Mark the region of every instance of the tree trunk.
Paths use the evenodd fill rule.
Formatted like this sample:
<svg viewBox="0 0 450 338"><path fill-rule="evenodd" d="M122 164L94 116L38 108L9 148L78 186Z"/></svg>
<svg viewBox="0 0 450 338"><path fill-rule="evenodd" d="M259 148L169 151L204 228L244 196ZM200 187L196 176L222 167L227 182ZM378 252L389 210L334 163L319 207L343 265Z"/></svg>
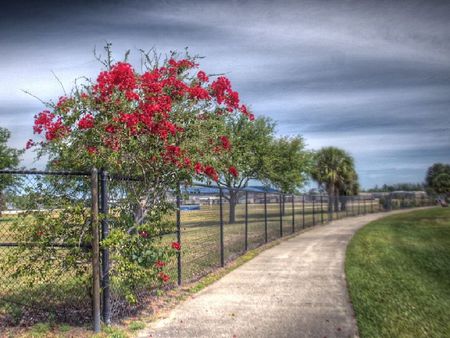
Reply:
<svg viewBox="0 0 450 338"><path fill-rule="evenodd" d="M334 210L337 212L339 212L339 192L337 191L335 191L334 206Z"/></svg>
<svg viewBox="0 0 450 338"><path fill-rule="evenodd" d="M334 192L334 188L332 187L330 187L327 192L328 194L328 213L331 214L333 213L333 206Z"/></svg>
<svg viewBox="0 0 450 338"><path fill-rule="evenodd" d="M347 210L346 209L346 204L347 200L346 196L340 196L341 208L340 210L343 211Z"/></svg>
<svg viewBox="0 0 450 338"><path fill-rule="evenodd" d="M229 224L234 224L236 221L236 205L238 201L238 191L231 189L229 191Z"/></svg>

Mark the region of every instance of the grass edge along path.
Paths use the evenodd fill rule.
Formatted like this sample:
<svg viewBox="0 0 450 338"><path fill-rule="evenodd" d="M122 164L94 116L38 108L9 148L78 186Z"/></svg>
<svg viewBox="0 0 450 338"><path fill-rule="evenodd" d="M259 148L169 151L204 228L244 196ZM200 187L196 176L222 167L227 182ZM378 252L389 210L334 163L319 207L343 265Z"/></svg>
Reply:
<svg viewBox="0 0 450 338"><path fill-rule="evenodd" d="M356 233L347 248L345 267L348 289L355 313L361 337L449 337L450 327L450 208L433 208L388 216L370 223Z"/></svg>

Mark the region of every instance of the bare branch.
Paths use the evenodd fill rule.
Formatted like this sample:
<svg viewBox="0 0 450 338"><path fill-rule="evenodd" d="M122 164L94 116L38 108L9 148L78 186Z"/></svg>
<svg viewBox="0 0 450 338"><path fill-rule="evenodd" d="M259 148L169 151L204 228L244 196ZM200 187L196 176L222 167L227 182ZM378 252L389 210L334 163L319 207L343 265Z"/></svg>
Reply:
<svg viewBox="0 0 450 338"><path fill-rule="evenodd" d="M37 96L26 90L24 90L22 89L21 91L28 95L32 96L33 97L39 101L46 106L52 106L54 105L50 102L43 101L42 99Z"/></svg>
<svg viewBox="0 0 450 338"><path fill-rule="evenodd" d="M51 72L60 85L62 89L65 96L67 96L67 93L64 86L62 82L59 78L52 69Z"/></svg>

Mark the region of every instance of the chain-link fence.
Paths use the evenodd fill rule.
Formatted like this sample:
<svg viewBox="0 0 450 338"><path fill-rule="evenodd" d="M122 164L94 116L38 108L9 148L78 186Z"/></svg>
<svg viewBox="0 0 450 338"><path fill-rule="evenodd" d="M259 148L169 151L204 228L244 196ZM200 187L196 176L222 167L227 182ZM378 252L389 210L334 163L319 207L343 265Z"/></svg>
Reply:
<svg viewBox="0 0 450 338"><path fill-rule="evenodd" d="M0 325L25 325L40 321L56 320L76 324L91 320L91 285L90 244L91 238L89 209L91 201L89 174L81 173L13 172L0 172L1 190L0 209Z"/></svg>
<svg viewBox="0 0 450 338"><path fill-rule="evenodd" d="M96 295L101 297L101 312L103 321L107 323L136 313L158 294L158 290L193 281L224 265L248 250L315 225L324 224L332 220L369 213L396 209L432 205L431 200L424 195L409 193L373 194L334 197L323 194L290 195L260 188L232 189L200 185L166 190L164 194L156 196L141 179L108 175L104 170L93 176L89 173L10 171L2 170L0 174L0 286L0 325L27 325L39 321L53 320L75 324L91 321L95 317L92 304ZM161 219L150 212L155 205L167 211ZM100 238L100 255L94 256L95 232ZM98 232L94 230L92 219L94 210L99 214ZM94 293L94 275L101 279L99 295ZM176 247L175 255L165 255L163 248ZM94 261L100 265L100 273L93 274ZM146 260L157 263L157 275L154 265L146 265ZM165 283L159 283L156 277L163 277Z"/></svg>

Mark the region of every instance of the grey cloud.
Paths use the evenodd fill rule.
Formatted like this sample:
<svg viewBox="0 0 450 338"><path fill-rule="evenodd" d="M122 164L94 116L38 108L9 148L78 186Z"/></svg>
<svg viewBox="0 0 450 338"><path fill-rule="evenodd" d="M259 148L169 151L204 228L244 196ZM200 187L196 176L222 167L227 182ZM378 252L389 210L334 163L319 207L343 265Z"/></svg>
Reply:
<svg viewBox="0 0 450 338"><path fill-rule="evenodd" d="M8 3L0 14L0 42L3 48L0 57L0 68L4 81L0 85L0 123L13 130L12 144L23 144L30 134L33 114L43 108L39 103L21 93L19 89L28 89L44 99L59 97L62 91L49 71L54 70L69 88L73 78L79 75L94 76L99 67L91 52L94 46L101 47L106 40L110 40L118 57L127 49L156 47L162 53L189 46L192 53L206 56L201 65L209 73L226 72L244 101L251 106L257 115L268 115L278 121L278 133L286 135L303 134L312 149L331 144L346 147L355 157L363 186L404 181L421 181L428 164L439 161L448 161L450 145L450 59L450 4L445 1L350 1L340 2L318 1L169 1L53 1Z"/></svg>

